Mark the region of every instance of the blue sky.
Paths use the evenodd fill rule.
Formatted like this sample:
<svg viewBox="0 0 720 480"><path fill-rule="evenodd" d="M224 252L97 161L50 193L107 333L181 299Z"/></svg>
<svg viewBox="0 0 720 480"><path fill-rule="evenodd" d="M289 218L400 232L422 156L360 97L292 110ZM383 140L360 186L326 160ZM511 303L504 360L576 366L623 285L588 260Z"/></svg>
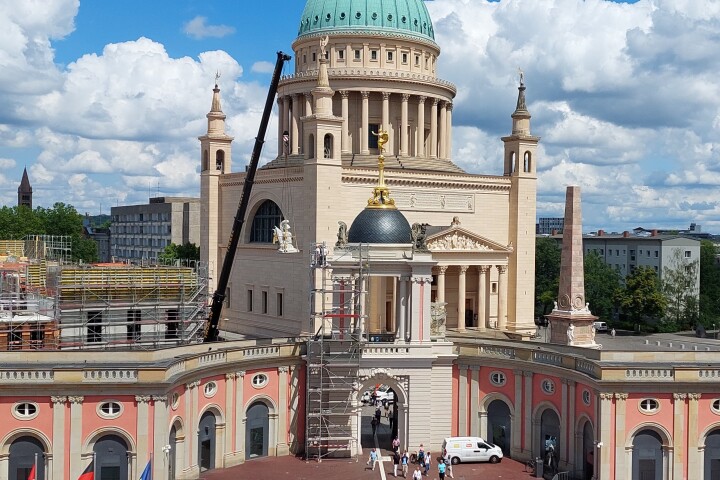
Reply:
<svg viewBox="0 0 720 480"><path fill-rule="evenodd" d="M538 215L562 216L565 185L582 186L585 230L621 231L635 227L685 228L694 221L706 231L720 232L720 83L716 80L720 65L720 3L715 0L641 0L634 2L559 0L434 0L427 3L442 51L437 74L459 87L454 109L453 160L470 173L501 174L502 136L508 133L516 96L517 67L524 68L533 133L542 136L538 170ZM108 213L110 205L146 202L148 195L198 195L199 188L197 136L204 133L215 71L220 71L223 106L234 141L234 169L239 172L250 155L276 50L290 51L304 4L303 0L268 0L263 2L175 0L105 2L69 0L0 0L0 193L0 203L14 206L23 166L28 167L36 204L48 206L58 200L73 204L82 212ZM264 153L265 160L274 156L276 128L271 124Z"/></svg>

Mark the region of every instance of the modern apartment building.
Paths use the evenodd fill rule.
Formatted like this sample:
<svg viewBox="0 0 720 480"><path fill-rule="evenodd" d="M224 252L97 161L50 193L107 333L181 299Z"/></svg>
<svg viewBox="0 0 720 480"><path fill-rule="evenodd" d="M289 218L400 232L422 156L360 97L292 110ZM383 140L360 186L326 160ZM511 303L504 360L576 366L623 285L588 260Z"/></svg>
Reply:
<svg viewBox="0 0 720 480"><path fill-rule="evenodd" d="M112 218L110 248L112 257L116 261L138 262L157 259L167 246L173 243L180 245L187 243L199 244L200 236L200 202L199 198L183 197L157 197L149 199L149 204L111 207Z"/></svg>

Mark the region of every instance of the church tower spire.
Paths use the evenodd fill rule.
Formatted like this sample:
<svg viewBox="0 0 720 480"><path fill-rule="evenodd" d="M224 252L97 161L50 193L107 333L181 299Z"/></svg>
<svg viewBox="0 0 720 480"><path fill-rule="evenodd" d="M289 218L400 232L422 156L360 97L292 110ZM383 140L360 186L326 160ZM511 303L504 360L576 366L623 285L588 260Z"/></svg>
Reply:
<svg viewBox="0 0 720 480"><path fill-rule="evenodd" d="M32 210L32 198L33 190L30 184L29 179L26 167L24 169L20 185L18 188L18 206L25 206Z"/></svg>

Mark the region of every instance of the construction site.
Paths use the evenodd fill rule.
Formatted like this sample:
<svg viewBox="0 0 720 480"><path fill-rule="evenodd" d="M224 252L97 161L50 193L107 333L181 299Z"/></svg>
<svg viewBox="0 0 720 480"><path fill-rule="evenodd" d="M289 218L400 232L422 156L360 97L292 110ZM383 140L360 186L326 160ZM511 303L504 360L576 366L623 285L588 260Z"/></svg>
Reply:
<svg viewBox="0 0 720 480"><path fill-rule="evenodd" d="M69 236L27 236L24 240L0 240L0 350L137 349L164 348L201 341L207 317L207 268L198 261L175 261L173 265L148 265L138 266L122 263L100 264L75 264L70 261L71 243Z"/></svg>

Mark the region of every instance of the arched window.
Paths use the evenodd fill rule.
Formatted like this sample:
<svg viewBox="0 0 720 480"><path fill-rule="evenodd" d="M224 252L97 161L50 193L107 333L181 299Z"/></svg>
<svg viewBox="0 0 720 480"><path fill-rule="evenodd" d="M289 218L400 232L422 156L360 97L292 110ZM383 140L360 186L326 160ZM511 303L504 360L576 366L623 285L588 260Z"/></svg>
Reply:
<svg viewBox="0 0 720 480"><path fill-rule="evenodd" d="M224 164L225 158L224 151L219 149L216 153L216 170L220 171L224 171Z"/></svg>
<svg viewBox="0 0 720 480"><path fill-rule="evenodd" d="M720 473L720 430L717 429L708 434L705 440L704 459L704 479L709 480L716 478Z"/></svg>
<svg viewBox="0 0 720 480"><path fill-rule="evenodd" d="M209 170L209 154L207 150L204 150L203 155L202 166L202 170L205 171Z"/></svg>
<svg viewBox="0 0 720 480"><path fill-rule="evenodd" d="M510 155L510 169L510 173L515 172L517 167L516 165L517 161L516 158L516 154L513 150Z"/></svg>
<svg viewBox="0 0 720 480"><path fill-rule="evenodd" d="M315 158L315 142L314 135L310 133L309 137L308 146L308 158Z"/></svg>
<svg viewBox="0 0 720 480"><path fill-rule="evenodd" d="M523 171L527 173L531 171L531 153L527 150L524 155L524 169Z"/></svg>
<svg viewBox="0 0 720 480"><path fill-rule="evenodd" d="M273 228L277 226L279 227L283 217L281 210L272 200L265 200L258 209L253 219L251 230L250 243L272 243L273 235Z"/></svg>
<svg viewBox="0 0 720 480"><path fill-rule="evenodd" d="M324 158L332 158L333 154L333 136L330 134L326 134L324 137Z"/></svg>
<svg viewBox="0 0 720 480"><path fill-rule="evenodd" d="M246 419L246 459L268 456L269 434L270 430L269 425L269 409L263 402L256 402L247 410Z"/></svg>
<svg viewBox="0 0 720 480"><path fill-rule="evenodd" d="M102 472L102 478L128 478L128 446L124 439L116 435L109 434L104 436L97 441L93 448L97 471Z"/></svg>
<svg viewBox="0 0 720 480"><path fill-rule="evenodd" d="M37 469L35 473L35 478L45 478L45 465L44 448L40 441L33 437L27 436L22 436L14 441L10 446L9 453L8 479L13 480L24 480L28 478L31 471L37 462Z"/></svg>
<svg viewBox="0 0 720 480"><path fill-rule="evenodd" d="M216 416L211 412L205 412L200 420L198 428L198 461L200 468L200 472L210 470L215 468L216 428Z"/></svg>
<svg viewBox="0 0 720 480"><path fill-rule="evenodd" d="M664 468L663 463L663 439L653 430L646 429L637 433L633 439L632 458L632 478L651 478L655 479L664 478L663 473Z"/></svg>

